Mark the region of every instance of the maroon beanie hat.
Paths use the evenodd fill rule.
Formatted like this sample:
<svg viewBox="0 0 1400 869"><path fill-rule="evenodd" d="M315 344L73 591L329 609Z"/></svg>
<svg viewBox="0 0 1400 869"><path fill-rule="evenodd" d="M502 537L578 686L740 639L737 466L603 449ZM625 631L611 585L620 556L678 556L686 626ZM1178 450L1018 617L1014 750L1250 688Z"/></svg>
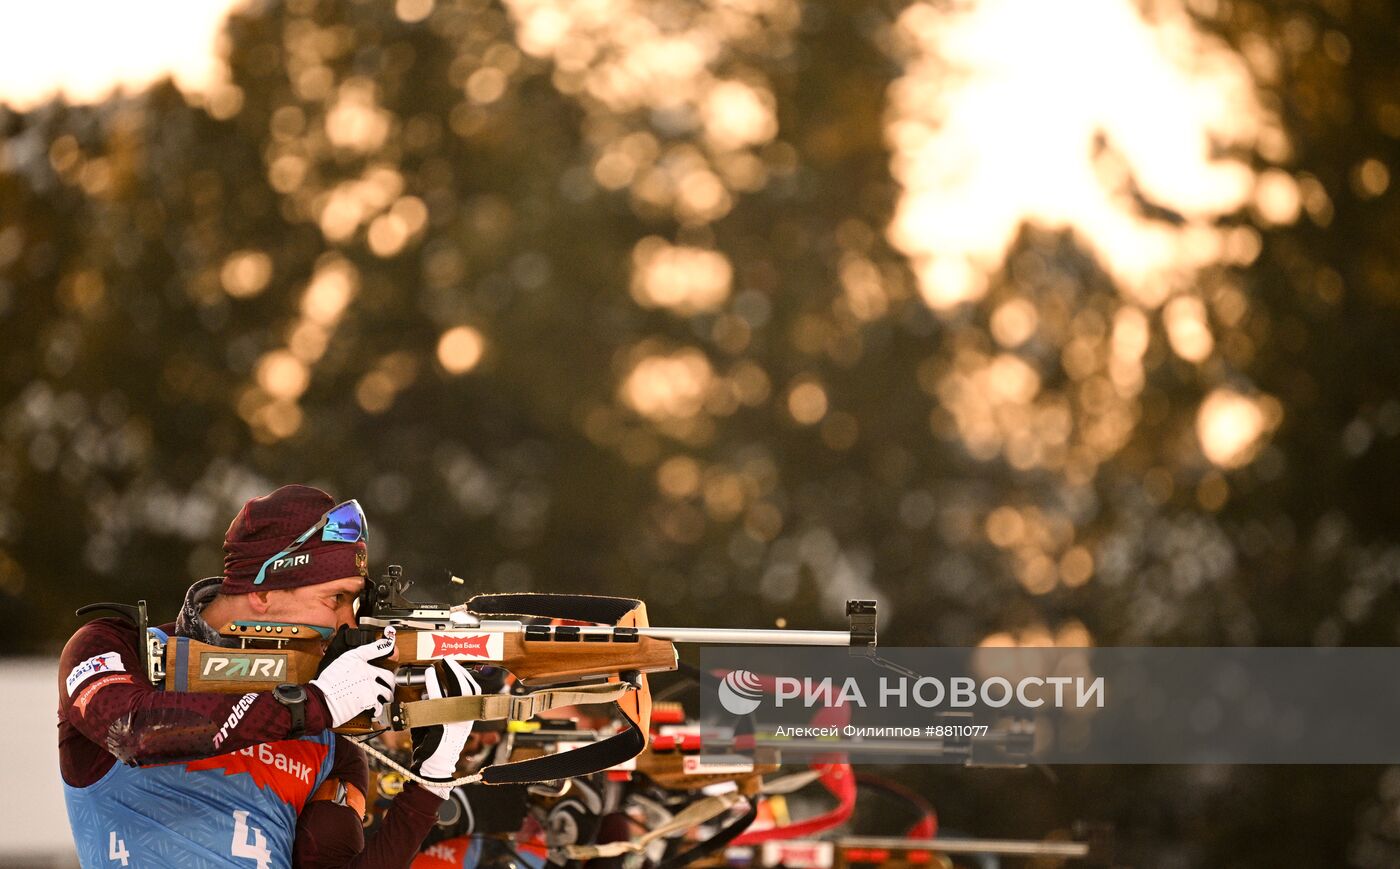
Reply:
<svg viewBox="0 0 1400 869"><path fill-rule="evenodd" d="M307 557L279 559L265 571L262 584L253 585L259 571L265 562L291 545L337 503L330 495L316 488L300 485L287 485L269 494L247 501L229 527L224 540L225 560L221 594L237 594L307 586L354 576L367 577L367 547L363 539L354 543L324 541L319 533L313 534L292 554Z"/></svg>

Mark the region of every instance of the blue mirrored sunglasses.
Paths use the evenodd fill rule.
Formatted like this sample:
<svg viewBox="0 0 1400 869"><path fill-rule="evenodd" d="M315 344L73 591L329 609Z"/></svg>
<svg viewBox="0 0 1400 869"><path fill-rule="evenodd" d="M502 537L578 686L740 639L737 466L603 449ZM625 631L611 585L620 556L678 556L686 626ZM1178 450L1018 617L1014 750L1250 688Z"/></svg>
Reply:
<svg viewBox="0 0 1400 869"><path fill-rule="evenodd" d="M356 500L352 499L337 505L329 510L311 527L294 540L292 544L265 561L260 568L254 581L255 586L265 581L267 569L274 563L299 549L319 531L323 542L353 543L368 539L368 524L362 509Z"/></svg>

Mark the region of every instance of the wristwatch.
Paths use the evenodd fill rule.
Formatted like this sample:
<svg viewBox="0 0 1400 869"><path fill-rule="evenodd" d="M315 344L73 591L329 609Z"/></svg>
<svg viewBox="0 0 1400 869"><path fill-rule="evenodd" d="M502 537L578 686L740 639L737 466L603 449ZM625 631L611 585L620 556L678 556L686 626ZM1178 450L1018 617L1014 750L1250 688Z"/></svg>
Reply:
<svg viewBox="0 0 1400 869"><path fill-rule="evenodd" d="M274 698L289 710L291 717L291 731L288 738L299 738L305 733L305 707L308 696L306 690L302 685L289 683L281 683L273 691Z"/></svg>

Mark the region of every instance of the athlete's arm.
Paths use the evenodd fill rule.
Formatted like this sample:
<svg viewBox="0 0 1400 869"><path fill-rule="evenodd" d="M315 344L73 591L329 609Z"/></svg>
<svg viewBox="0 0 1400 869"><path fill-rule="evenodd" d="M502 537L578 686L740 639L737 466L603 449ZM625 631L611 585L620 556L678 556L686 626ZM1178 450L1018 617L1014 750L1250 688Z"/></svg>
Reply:
<svg viewBox="0 0 1400 869"><path fill-rule="evenodd" d="M115 619L98 619L82 627L67 644L60 658L59 683L63 778L75 787L88 784L112 765L102 754L135 766L211 757L257 744L289 738L292 714L268 691L241 694L160 691L140 671L136 632L130 625ZM311 685L305 709L305 733L316 733L332 725L323 696ZM72 730L99 749L78 745Z"/></svg>
<svg viewBox="0 0 1400 869"><path fill-rule="evenodd" d="M306 869L381 869L408 866L436 821L441 798L412 782L394 799L374 835L366 842L362 825L363 801L368 782L368 771L363 751L342 737L337 737L334 764L325 785L307 804L299 817L292 864Z"/></svg>

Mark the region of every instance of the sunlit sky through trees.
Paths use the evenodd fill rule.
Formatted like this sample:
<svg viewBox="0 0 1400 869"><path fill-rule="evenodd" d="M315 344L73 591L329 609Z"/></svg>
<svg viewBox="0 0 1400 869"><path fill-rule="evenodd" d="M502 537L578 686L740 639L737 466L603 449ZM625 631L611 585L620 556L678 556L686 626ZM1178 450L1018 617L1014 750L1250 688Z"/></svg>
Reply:
<svg viewBox="0 0 1400 869"><path fill-rule="evenodd" d="M56 0L52 2L7 4L0 12L0 100L19 109L33 108L61 91L70 102L93 102L107 97L118 86L130 92L144 88L161 77L170 76L183 88L200 92L228 74L221 59L219 35L228 13L240 0L191 0L175 3L153 0L110 3L97 0Z"/></svg>
<svg viewBox="0 0 1400 869"><path fill-rule="evenodd" d="M1300 212L1299 186L1284 172L1255 173L1239 155L1248 148L1282 161L1290 148L1276 118L1258 104L1246 59L1194 28L1184 9L1157 3L1150 23L1130 0L1090 0L1067 4L1019 0L980 0L943 7L915 2L898 18L896 37L906 73L890 89L886 131L894 175L904 188L888 237L910 260L926 302L940 312L982 297L1022 224L1069 229L1102 259L1126 295L1096 365L1114 386L1089 443L1079 444L1083 464L1115 451L1129 433L1128 407L1141 387L1147 314L1161 309L1174 352L1193 363L1211 357L1215 342L1201 295L1191 291L1200 268L1224 263L1248 264L1258 252L1259 238L1249 227L1220 228L1216 220L1250 202L1268 223L1290 223ZM719 166L693 165L668 181L643 171L653 146L633 134L598 143L597 181L675 210L680 220L703 223L719 218L762 169L746 149L771 141L778 132L772 94L761 81L719 80L707 73L708 59L732 33L714 25L676 37L647 32L633 2L508 0L523 51L597 73L598 41L643 39L585 86L609 110L692 108L700 113ZM11 7L0 35L0 100L25 109L61 91L72 102L98 101L118 86L131 92L169 74L188 92L215 99L228 88L220 30L230 2L103 3L60 1ZM963 359L937 388L974 455L993 455L1004 448L1015 465L1064 464L1065 438L1056 424L1038 428L1046 442L1012 444L1026 415L1000 411L1001 404L1053 407L1060 398L1040 391L1032 373L1004 354ZM730 294L730 264L722 254L646 238L634 251L633 293L640 304L691 312L716 309ZM261 413L270 433L295 431L293 405L351 289L344 272L331 265L308 289L307 317L292 339L304 352L271 352L258 368L258 385L283 403ZM620 387L624 402L646 416L680 414L707 391L708 367L682 356L643 358ZM1225 467L1245 460L1274 417L1257 399L1224 389L1202 404L1198 430L1206 456ZM325 123L333 143L370 149L386 135L369 89L347 87ZM421 200L403 199L371 228L370 246L395 250L423 226ZM998 306L992 325L999 347L1012 351L1036 330L1036 314L1024 299L1010 298ZM854 256L842 273L856 315L873 316L887 306L870 264ZM364 196L340 187L320 215L328 239L342 238L364 218ZM230 258L222 281L232 296L255 294L266 280L266 257L253 251ZM799 22L791 0L743 3L791 29ZM399 0L396 10L402 20L420 21L431 13L433 0ZM460 332L440 345L458 367L474 353ZM1139 199L1181 216L1175 224L1142 216ZM479 94L505 86L481 74L466 86Z"/></svg>

